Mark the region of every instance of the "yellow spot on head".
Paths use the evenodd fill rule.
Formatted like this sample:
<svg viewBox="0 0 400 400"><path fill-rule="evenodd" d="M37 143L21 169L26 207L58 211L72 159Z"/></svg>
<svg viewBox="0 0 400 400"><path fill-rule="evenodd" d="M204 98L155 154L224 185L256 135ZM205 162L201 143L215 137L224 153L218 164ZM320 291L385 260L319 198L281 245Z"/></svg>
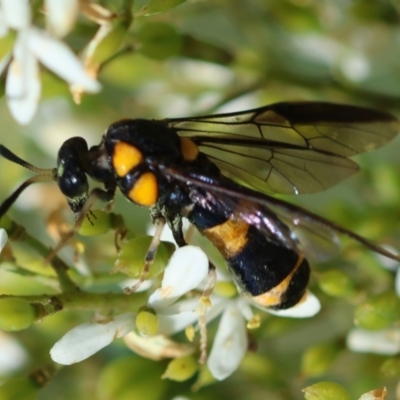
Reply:
<svg viewBox="0 0 400 400"><path fill-rule="evenodd" d="M155 204L158 198L158 185L157 180L155 176L152 172L144 172L135 183L133 187L130 191L128 195L129 199L136 203L136 204L149 207Z"/></svg>
<svg viewBox="0 0 400 400"><path fill-rule="evenodd" d="M135 167L141 163L143 159L142 153L134 146L128 143L124 142L117 142L114 148L114 152L112 157L112 161L113 167L119 177L123 177L127 175L131 169Z"/></svg>
<svg viewBox="0 0 400 400"><path fill-rule="evenodd" d="M181 143L181 152L184 159L184 160L188 161L192 161L196 160L197 156L198 156L199 152L197 145L190 139L185 137L181 137L180 139Z"/></svg>

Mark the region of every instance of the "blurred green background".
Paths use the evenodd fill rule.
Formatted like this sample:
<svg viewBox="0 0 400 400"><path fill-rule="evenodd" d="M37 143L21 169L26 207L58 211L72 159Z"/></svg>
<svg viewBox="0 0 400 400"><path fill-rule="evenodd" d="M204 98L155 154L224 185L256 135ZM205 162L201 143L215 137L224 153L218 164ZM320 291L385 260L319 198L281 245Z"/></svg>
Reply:
<svg viewBox="0 0 400 400"><path fill-rule="evenodd" d="M44 89L37 115L29 125L22 127L11 118L4 98L0 103L1 128L0 142L24 159L40 167L51 168L55 166L57 150L66 138L82 135L91 145L98 144L107 125L121 118L158 118L191 116L214 112L237 111L285 100L313 100L348 103L379 108L400 116L400 2L386 0L246 0L224 1L192 0L160 14L136 17L125 34L119 53L102 67L98 78L104 88L98 95L84 95L81 105L73 104L66 84L43 68L41 72ZM353 325L353 308L372 295L394 289L394 274L382 268L373 253L346 240L340 255L327 263L313 265L312 289L322 301L322 311L314 318L303 320L283 319L264 314L261 329L252 332L258 351L249 353L239 369L228 379L191 392L195 379L182 383L160 380L167 363L148 361L134 355L119 340L84 362L62 369L40 393L39 400L62 399L110 398L102 394L113 368L129 368L128 389L116 398L171 399L178 394L193 399L253 399L288 400L304 398L301 389L315 382L329 380L343 384L354 398L377 387L387 386L390 399L394 398L400 373L389 376L380 369L386 356L351 353L345 346L346 333ZM400 137L389 145L375 152L357 157L363 172L324 193L287 199L346 226L371 239L400 249L399 208L400 190ZM70 328L89 319L91 314L65 311L14 335L26 349L30 361L21 374L49 361L48 350ZM10 216L47 244L52 244L45 226L49 213L58 207L62 200L55 185L47 184L29 188L10 211ZM35 279L10 272L4 263L0 268L0 293L25 294L49 293L47 278ZM336 298L323 292L318 284L320 274L329 269L344 271L353 280L357 295L349 298ZM4 199L29 174L23 169L0 158L0 198ZM114 211L122 214L134 233L145 233L149 218L147 211L131 205L119 196ZM92 37L98 26L82 17L65 40L78 53ZM112 236L87 239L87 251L83 258L96 271L109 271L110 264L96 256L99 246L112 246ZM305 366L303 356L315 344L323 344L311 367ZM118 11L121 6L120 1L101 1L105 7ZM146 2L136 1L131 11L139 11Z"/></svg>

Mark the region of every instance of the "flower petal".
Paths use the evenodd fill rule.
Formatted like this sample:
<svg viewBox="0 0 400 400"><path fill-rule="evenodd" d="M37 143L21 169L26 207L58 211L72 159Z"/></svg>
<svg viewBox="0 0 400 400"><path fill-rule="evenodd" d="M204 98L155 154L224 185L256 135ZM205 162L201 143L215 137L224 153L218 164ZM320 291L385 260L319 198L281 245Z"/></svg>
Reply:
<svg viewBox="0 0 400 400"><path fill-rule="evenodd" d="M1 38L7 35L8 31L8 28L4 11L1 8L0 10L0 38Z"/></svg>
<svg viewBox="0 0 400 400"><path fill-rule="evenodd" d="M26 28L30 25L31 17L31 11L30 4L29 0L0 0L0 3L5 15L6 22L8 26L14 29L19 30Z"/></svg>
<svg viewBox="0 0 400 400"><path fill-rule="evenodd" d="M349 349L356 352L381 354L388 355L394 355L400 352L400 329L388 329L377 331L369 331L358 328L354 328L348 333L346 341Z"/></svg>
<svg viewBox="0 0 400 400"><path fill-rule="evenodd" d="M48 35L44 32L36 28L30 28L29 43L29 48L42 63L49 69L58 75L63 79L70 84L76 84L82 87L82 89L88 92L97 92L101 89L101 85L95 80L86 74L85 70L82 64L75 54L70 50L66 44Z"/></svg>
<svg viewBox="0 0 400 400"><path fill-rule="evenodd" d="M166 358L174 358L186 356L192 354L196 351L196 347L193 345L184 343L180 343L172 340L168 337L163 335L159 335L148 337L144 337L132 331L123 338L124 342L131 350L144 357L154 360L160 360Z"/></svg>
<svg viewBox="0 0 400 400"><path fill-rule="evenodd" d="M234 302L229 306L227 307L222 316L207 364L210 371L215 378L219 380L223 380L234 372L238 367L247 350L247 338L244 320L240 312L236 307Z"/></svg>
<svg viewBox="0 0 400 400"><path fill-rule="evenodd" d="M76 20L79 10L79 0L45 0L45 7L47 14L47 27L49 32L54 36L58 37L62 37L69 33L73 26Z"/></svg>
<svg viewBox="0 0 400 400"><path fill-rule="evenodd" d="M264 307L264 310L274 315L282 317L302 318L306 318L311 317L317 314L321 310L321 305L317 297L310 292L307 292L307 296L305 300L292 307L288 309L280 310L266 310Z"/></svg>
<svg viewBox="0 0 400 400"><path fill-rule="evenodd" d="M187 312L182 312L178 314L170 315L158 315L159 325L159 333L166 335L171 335L184 330L188 326L198 321L199 316L196 311L185 311Z"/></svg>
<svg viewBox="0 0 400 400"><path fill-rule="evenodd" d="M125 313L114 318L107 322L85 323L74 328L61 338L53 347L50 351L51 358L59 364L68 365L81 361L89 357L104 347L108 345L116 338L122 337L127 334L135 328L135 313Z"/></svg>
<svg viewBox="0 0 400 400"><path fill-rule="evenodd" d="M245 320L250 321L254 316L253 310L252 310L249 302L244 298L239 297L236 302L237 307L238 309L241 313Z"/></svg>
<svg viewBox="0 0 400 400"><path fill-rule="evenodd" d="M150 297L148 301L148 306L156 308L164 308L171 304L184 294L197 287L206 276L208 272L208 260L204 252L198 247L189 245L178 249L172 256L165 270L161 288L156 290Z"/></svg>
<svg viewBox="0 0 400 400"><path fill-rule="evenodd" d="M41 86L38 63L36 59L27 47L29 31L22 31L18 36L14 49L13 58L10 64L6 81L6 89L7 101L10 111L15 119L22 124L26 124L30 122L36 112L40 96Z"/></svg>
<svg viewBox="0 0 400 400"><path fill-rule="evenodd" d="M0 228L0 254L7 241L8 237L7 232L2 228Z"/></svg>
<svg viewBox="0 0 400 400"><path fill-rule="evenodd" d="M22 346L10 335L4 332L0 331L0 374L3 376L7 375L16 370L20 369L27 364L28 356L26 352Z"/></svg>

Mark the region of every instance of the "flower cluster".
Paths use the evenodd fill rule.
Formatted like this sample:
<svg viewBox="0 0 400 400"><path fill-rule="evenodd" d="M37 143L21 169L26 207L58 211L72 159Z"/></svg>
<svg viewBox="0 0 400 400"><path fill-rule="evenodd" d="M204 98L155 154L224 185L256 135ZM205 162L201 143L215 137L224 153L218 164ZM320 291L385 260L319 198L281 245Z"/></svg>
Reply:
<svg viewBox="0 0 400 400"><path fill-rule="evenodd" d="M396 323L392 324L383 329L370 330L357 327L351 329L347 336L347 345L349 349L356 352L378 354L392 356L400 353L400 331L397 320ZM375 255L381 265L386 269L396 273L395 282L395 291L398 297L400 297L400 270L398 262L380 255ZM388 247L387 249L395 254L397 253L395 249Z"/></svg>
<svg viewBox="0 0 400 400"><path fill-rule="evenodd" d="M52 360L62 364L69 364L81 361L107 345L115 338L124 336L128 346L150 358L159 359L164 357L180 356L193 353L193 349L183 346L178 347L171 341L167 337L197 324L196 330L202 330L201 321L203 315L206 324L220 316L220 322L207 362L207 366L213 376L219 380L225 379L237 369L246 353L248 345L247 327L251 327L257 319L252 310L252 303L244 297L227 297L216 293L211 295L209 306L204 306L202 296L182 297L195 289L199 293L203 292L208 275L208 259L200 248L190 245L179 249L173 254L165 271L161 286L149 297L147 306L154 311L157 317L157 335L146 337L135 329L137 316L131 312L106 320L83 324L74 328L55 344L51 351ZM315 296L309 294L305 301L292 309L274 312L274 314L289 317L307 317L319 312L320 305ZM219 277L217 284L227 284L223 277ZM174 353L170 350L174 346Z"/></svg>
<svg viewBox="0 0 400 400"><path fill-rule="evenodd" d="M79 11L79 0L64 1L56 0L45 0L44 7L47 23L47 31L32 25L32 12L30 2L26 0L0 0L0 38L6 37L10 31L16 31L16 38L12 48L0 61L0 74L8 67L5 87L7 102L12 115L21 124L28 124L36 113L41 93L41 86L39 62L69 84L77 86L83 91L94 93L99 91L101 87L99 83L87 73L82 62L60 38L66 35L72 27Z"/></svg>

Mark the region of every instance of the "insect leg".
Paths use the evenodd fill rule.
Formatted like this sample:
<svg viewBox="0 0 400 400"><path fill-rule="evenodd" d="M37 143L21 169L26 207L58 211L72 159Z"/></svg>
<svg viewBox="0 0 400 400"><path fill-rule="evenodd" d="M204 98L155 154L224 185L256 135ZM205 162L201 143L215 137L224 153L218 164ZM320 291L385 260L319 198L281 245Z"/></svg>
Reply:
<svg viewBox="0 0 400 400"><path fill-rule="evenodd" d="M206 363L207 357L207 324L206 317L209 307L211 307L211 302L210 298L213 292L217 280L216 267L209 261L207 281L199 302L198 315L198 323L200 331L200 353L199 362L202 366ZM182 218L178 217L169 223L175 240L180 247L187 245L182 229Z"/></svg>
<svg viewBox="0 0 400 400"><path fill-rule="evenodd" d="M206 315L209 308L212 304L210 298L213 292L217 279L216 268L213 263L209 262L208 271L208 275L206 285L201 297L200 301L199 314L200 342L200 356L198 361L200 365L205 365L207 358L207 324Z"/></svg>
<svg viewBox="0 0 400 400"><path fill-rule="evenodd" d="M124 288L124 293L129 294L136 291L140 286L146 278L149 272L150 267L155 257L160 241L161 236L166 222L165 218L161 217L157 217L154 222L156 230L146 254L144 266L138 281L133 287L129 288Z"/></svg>
<svg viewBox="0 0 400 400"><path fill-rule="evenodd" d="M71 230L67 233L65 235L58 243L46 258L45 262L50 262L52 258L56 255L59 250L64 247L73 236L77 233L83 222L85 218L90 211L91 207L97 199L105 202L109 202L114 198L115 192L115 188L111 188L107 190L105 190L98 188L94 188L90 193L84 205L78 214L74 225Z"/></svg>

